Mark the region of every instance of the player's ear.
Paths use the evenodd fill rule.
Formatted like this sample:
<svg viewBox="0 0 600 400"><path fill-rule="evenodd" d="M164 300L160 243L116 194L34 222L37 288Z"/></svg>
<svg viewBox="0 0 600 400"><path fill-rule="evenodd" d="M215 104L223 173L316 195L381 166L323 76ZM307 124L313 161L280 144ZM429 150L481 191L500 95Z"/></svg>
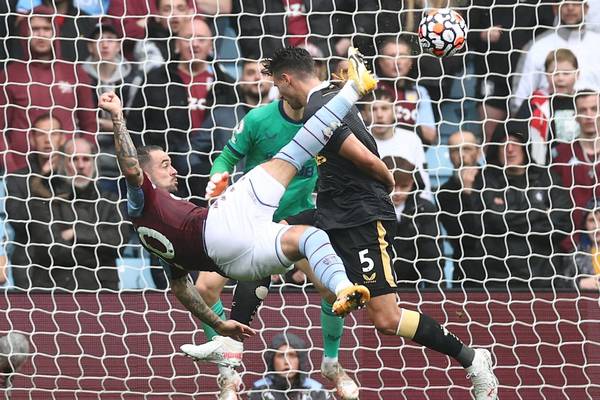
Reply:
<svg viewBox="0 0 600 400"><path fill-rule="evenodd" d="M293 83L293 78L291 74L287 73L282 73L280 76L280 81L288 85L292 85Z"/></svg>

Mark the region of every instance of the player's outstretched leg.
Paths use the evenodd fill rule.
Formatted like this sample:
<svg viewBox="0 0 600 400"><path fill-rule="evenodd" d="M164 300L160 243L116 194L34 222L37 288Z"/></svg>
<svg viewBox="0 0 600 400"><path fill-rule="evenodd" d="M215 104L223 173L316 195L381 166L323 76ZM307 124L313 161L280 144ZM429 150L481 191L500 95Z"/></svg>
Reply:
<svg viewBox="0 0 600 400"><path fill-rule="evenodd" d="M455 359L465 368L473 386L473 392L476 400L497 400L498 386L498 381L492 370L491 356L488 350L480 349L473 349L465 344L457 337L430 317L415 311L399 308L396 303L396 294L388 294L375 297L369 304L367 311L376 328L381 332L388 335L395 335L411 340L428 348L449 356Z"/></svg>

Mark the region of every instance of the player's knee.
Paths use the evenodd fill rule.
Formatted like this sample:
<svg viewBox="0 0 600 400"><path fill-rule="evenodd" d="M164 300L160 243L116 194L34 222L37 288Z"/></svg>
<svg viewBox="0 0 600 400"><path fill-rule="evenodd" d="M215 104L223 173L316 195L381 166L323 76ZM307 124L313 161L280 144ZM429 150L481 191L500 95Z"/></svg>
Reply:
<svg viewBox="0 0 600 400"><path fill-rule="evenodd" d="M372 321L375 328L381 333L385 335L395 335L397 328L397 322L390 318L386 317L386 313L382 315L377 315L372 317Z"/></svg>
<svg viewBox="0 0 600 400"><path fill-rule="evenodd" d="M304 232L310 227L299 225L295 225L297 226L292 226L282 235L281 239L281 243L282 249L286 257L290 260L295 262L299 260L303 257L300 251L299 245L300 239Z"/></svg>

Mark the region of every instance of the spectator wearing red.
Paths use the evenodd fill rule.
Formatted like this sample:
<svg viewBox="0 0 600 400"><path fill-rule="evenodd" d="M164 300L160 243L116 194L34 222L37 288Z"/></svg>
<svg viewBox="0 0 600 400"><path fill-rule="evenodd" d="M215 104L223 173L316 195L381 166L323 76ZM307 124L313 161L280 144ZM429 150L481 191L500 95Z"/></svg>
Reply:
<svg viewBox="0 0 600 400"><path fill-rule="evenodd" d="M437 144L437 132L431 99L427 89L417 84L411 74L415 57L412 53L412 47L408 39L401 37L390 37L381 43L375 69L380 79L380 87L390 93L394 100L397 122L399 127L417 132L424 144Z"/></svg>
<svg viewBox="0 0 600 400"><path fill-rule="evenodd" d="M600 199L600 150L600 93L592 90L582 90L575 96L575 103L580 132L580 136L571 143L563 143L558 145L555 150L556 155L553 161L553 167L560 176L565 187L571 191L571 196L575 204L575 208L573 212L573 219L576 229L582 229L583 209L590 199Z"/></svg>
<svg viewBox="0 0 600 400"><path fill-rule="evenodd" d="M97 17L91 16L74 5L73 0L42 0L41 5L34 7L30 14L49 14L54 16L52 21L55 33L55 37L60 39L60 45L56 47L56 58L71 62L81 61L86 59L88 55L86 43L85 39L94 28L98 21ZM27 20L24 20L20 27L21 33L26 37L28 31ZM26 13L31 10L18 8L20 12Z"/></svg>
<svg viewBox="0 0 600 400"><path fill-rule="evenodd" d="M579 134L579 126L576 120L574 98L579 66L576 56L568 49L557 49L546 55L545 68L549 85L547 90L541 89L536 90L528 102L524 103L518 113L518 117L530 120L530 136L532 143L532 160L541 165L547 165L550 158L549 149L556 146L560 142L571 143Z"/></svg>
<svg viewBox="0 0 600 400"><path fill-rule="evenodd" d="M81 68L73 64L54 59L53 41L55 37L52 22L53 10L40 6L35 13L30 14L24 22L30 28L26 60L11 61L0 75L0 84L3 89L0 93L0 128L5 135L0 146L7 153L0 163L9 173L27 166L26 157L30 149L26 134L31 127L31 121L38 115L50 112L62 122L64 130L74 132L96 133L96 114L88 78ZM86 139L94 141L94 136L86 135Z"/></svg>

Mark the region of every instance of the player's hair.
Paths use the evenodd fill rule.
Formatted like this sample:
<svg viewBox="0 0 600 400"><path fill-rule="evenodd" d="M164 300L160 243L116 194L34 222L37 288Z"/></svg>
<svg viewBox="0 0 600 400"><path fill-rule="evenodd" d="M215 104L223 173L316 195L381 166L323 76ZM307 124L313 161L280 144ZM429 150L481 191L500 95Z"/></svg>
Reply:
<svg viewBox="0 0 600 400"><path fill-rule="evenodd" d="M585 89L578 90L574 97L575 104L582 98L592 96L596 96L600 98L600 93L599 91L588 88L583 88Z"/></svg>
<svg viewBox="0 0 600 400"><path fill-rule="evenodd" d="M262 61L263 67L263 73L271 76L275 76L285 72L296 72L310 75L314 75L316 71L314 60L306 49L295 47L297 48L287 47L275 51L273 57Z"/></svg>
<svg viewBox="0 0 600 400"><path fill-rule="evenodd" d="M559 48L548 53L544 64L546 73L550 67L553 63L557 64L560 62L568 62L572 64L576 70L579 66L578 61L576 56L571 50L564 48Z"/></svg>
<svg viewBox="0 0 600 400"><path fill-rule="evenodd" d="M155 145L147 145L145 146L141 146L136 149L137 153L137 157L141 168L144 169L148 165L151 160L151 153L154 151L163 151L162 147Z"/></svg>

